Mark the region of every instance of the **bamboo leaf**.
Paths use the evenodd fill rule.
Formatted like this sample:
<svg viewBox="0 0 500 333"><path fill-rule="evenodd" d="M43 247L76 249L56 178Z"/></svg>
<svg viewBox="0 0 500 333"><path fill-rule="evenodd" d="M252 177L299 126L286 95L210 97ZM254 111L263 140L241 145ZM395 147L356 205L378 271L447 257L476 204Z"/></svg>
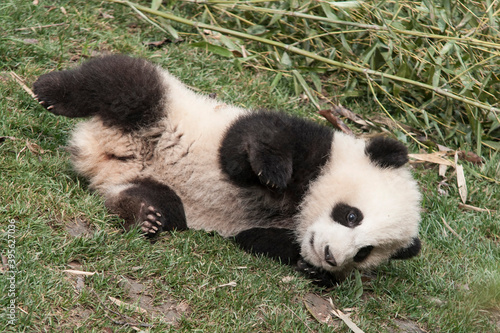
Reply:
<svg viewBox="0 0 500 333"><path fill-rule="evenodd" d="M363 294L363 285L360 272L357 270L356 269L354 273L355 275L355 298L360 298Z"/></svg>
<svg viewBox="0 0 500 333"><path fill-rule="evenodd" d="M309 74L314 85L316 90L320 92L324 89L322 89L322 84L321 80L317 74L313 72L310 72Z"/></svg>
<svg viewBox="0 0 500 333"><path fill-rule="evenodd" d="M189 44L190 47L201 48L205 49L205 50L225 57L232 58L233 58L233 53L229 50L223 47L205 42L196 42L198 43L193 43Z"/></svg>
<svg viewBox="0 0 500 333"><path fill-rule="evenodd" d="M303 77L297 70L292 70L292 73L297 80L301 86L303 90L308 97L311 102L319 109L319 103L316 97Z"/></svg>
<svg viewBox="0 0 500 333"><path fill-rule="evenodd" d="M180 39L179 35L176 29L174 28L169 24L162 18L159 18L162 20L158 20L162 23L162 27L164 27L172 37L175 40L180 40Z"/></svg>
<svg viewBox="0 0 500 333"><path fill-rule="evenodd" d="M270 86L271 91L275 89L281 79L283 74L282 72L278 72L272 82Z"/></svg>
<svg viewBox="0 0 500 333"><path fill-rule="evenodd" d="M267 32L267 28L261 25L254 25L245 30L245 31L251 35L253 35L257 36L262 35Z"/></svg>
<svg viewBox="0 0 500 333"><path fill-rule="evenodd" d="M268 25L268 26L272 26L280 20L283 16L283 14L281 13L275 13L272 18Z"/></svg>
<svg viewBox="0 0 500 333"><path fill-rule="evenodd" d="M156 10L158 10L161 4L162 4L162 0L152 0L151 3L151 9Z"/></svg>
<svg viewBox="0 0 500 333"><path fill-rule="evenodd" d="M327 18L335 20L339 20L339 19L333 12L332 8L325 2L320 2L320 5Z"/></svg>
<svg viewBox="0 0 500 333"><path fill-rule="evenodd" d="M281 64L287 68L293 67L292 66L292 62L290 58L290 57L287 52L283 52L280 62Z"/></svg>

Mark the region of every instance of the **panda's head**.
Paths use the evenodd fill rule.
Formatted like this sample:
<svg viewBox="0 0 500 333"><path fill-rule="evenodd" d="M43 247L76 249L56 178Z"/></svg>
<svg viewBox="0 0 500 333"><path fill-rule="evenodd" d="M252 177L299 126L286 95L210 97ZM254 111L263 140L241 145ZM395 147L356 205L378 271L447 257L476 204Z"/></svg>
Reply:
<svg viewBox="0 0 500 333"><path fill-rule="evenodd" d="M355 268L363 269L373 267L391 258L405 259L416 255L420 249L420 242L418 238L418 229L420 218L420 194L416 182L412 177L409 170L403 166L408 160L406 147L394 140L383 138L376 138L367 142L337 132L334 136L329 160L323 168L319 176L311 183L302 203L297 218L297 236L300 244L302 257L311 264L331 272L343 273Z"/></svg>

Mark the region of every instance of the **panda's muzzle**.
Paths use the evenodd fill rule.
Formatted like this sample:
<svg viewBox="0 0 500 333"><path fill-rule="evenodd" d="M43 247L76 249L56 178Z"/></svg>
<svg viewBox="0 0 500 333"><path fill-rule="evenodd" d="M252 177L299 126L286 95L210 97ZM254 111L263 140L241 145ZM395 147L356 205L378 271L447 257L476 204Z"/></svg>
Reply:
<svg viewBox="0 0 500 333"><path fill-rule="evenodd" d="M370 254L372 251L374 247L372 246L366 246L362 248L361 248L356 254L353 259L353 261L357 263L361 262L367 258ZM335 267L338 265L336 260L330 250L329 245L326 245L324 249L324 260L331 266Z"/></svg>
<svg viewBox="0 0 500 333"><path fill-rule="evenodd" d="M332 266L337 266L337 263L333 255L330 250L329 245L326 245L324 251L324 258L327 263Z"/></svg>

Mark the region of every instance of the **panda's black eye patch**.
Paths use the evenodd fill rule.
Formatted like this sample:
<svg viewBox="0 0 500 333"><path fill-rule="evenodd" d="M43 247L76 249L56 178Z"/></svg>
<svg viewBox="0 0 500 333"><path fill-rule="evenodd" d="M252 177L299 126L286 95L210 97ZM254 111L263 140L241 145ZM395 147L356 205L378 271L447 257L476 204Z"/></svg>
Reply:
<svg viewBox="0 0 500 333"><path fill-rule="evenodd" d="M363 215L361 211L357 208L343 203L339 203L333 208L331 216L333 220L349 228L353 228L359 225L363 219Z"/></svg>

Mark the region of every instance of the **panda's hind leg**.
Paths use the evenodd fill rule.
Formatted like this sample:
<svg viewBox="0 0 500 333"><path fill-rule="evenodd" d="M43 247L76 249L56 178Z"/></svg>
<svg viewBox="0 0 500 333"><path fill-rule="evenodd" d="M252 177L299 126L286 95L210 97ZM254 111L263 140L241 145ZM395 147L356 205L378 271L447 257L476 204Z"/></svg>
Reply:
<svg viewBox="0 0 500 333"><path fill-rule="evenodd" d="M43 75L34 83L33 90L40 104L56 115L61 115L72 118L77 117L99 116L105 124L121 127L126 130L133 130L152 124L161 117L165 94L167 90L164 85L161 70L145 60L121 55L112 55L95 58L72 70L53 72Z"/></svg>
<svg viewBox="0 0 500 333"><path fill-rule="evenodd" d="M139 225L141 229L147 237L153 237L157 235L162 231L183 230L187 229L186 219L182 201L171 188L152 179L140 179L129 184L120 186L110 191L106 197L106 205L110 211L119 215L125 222L126 229Z"/></svg>

